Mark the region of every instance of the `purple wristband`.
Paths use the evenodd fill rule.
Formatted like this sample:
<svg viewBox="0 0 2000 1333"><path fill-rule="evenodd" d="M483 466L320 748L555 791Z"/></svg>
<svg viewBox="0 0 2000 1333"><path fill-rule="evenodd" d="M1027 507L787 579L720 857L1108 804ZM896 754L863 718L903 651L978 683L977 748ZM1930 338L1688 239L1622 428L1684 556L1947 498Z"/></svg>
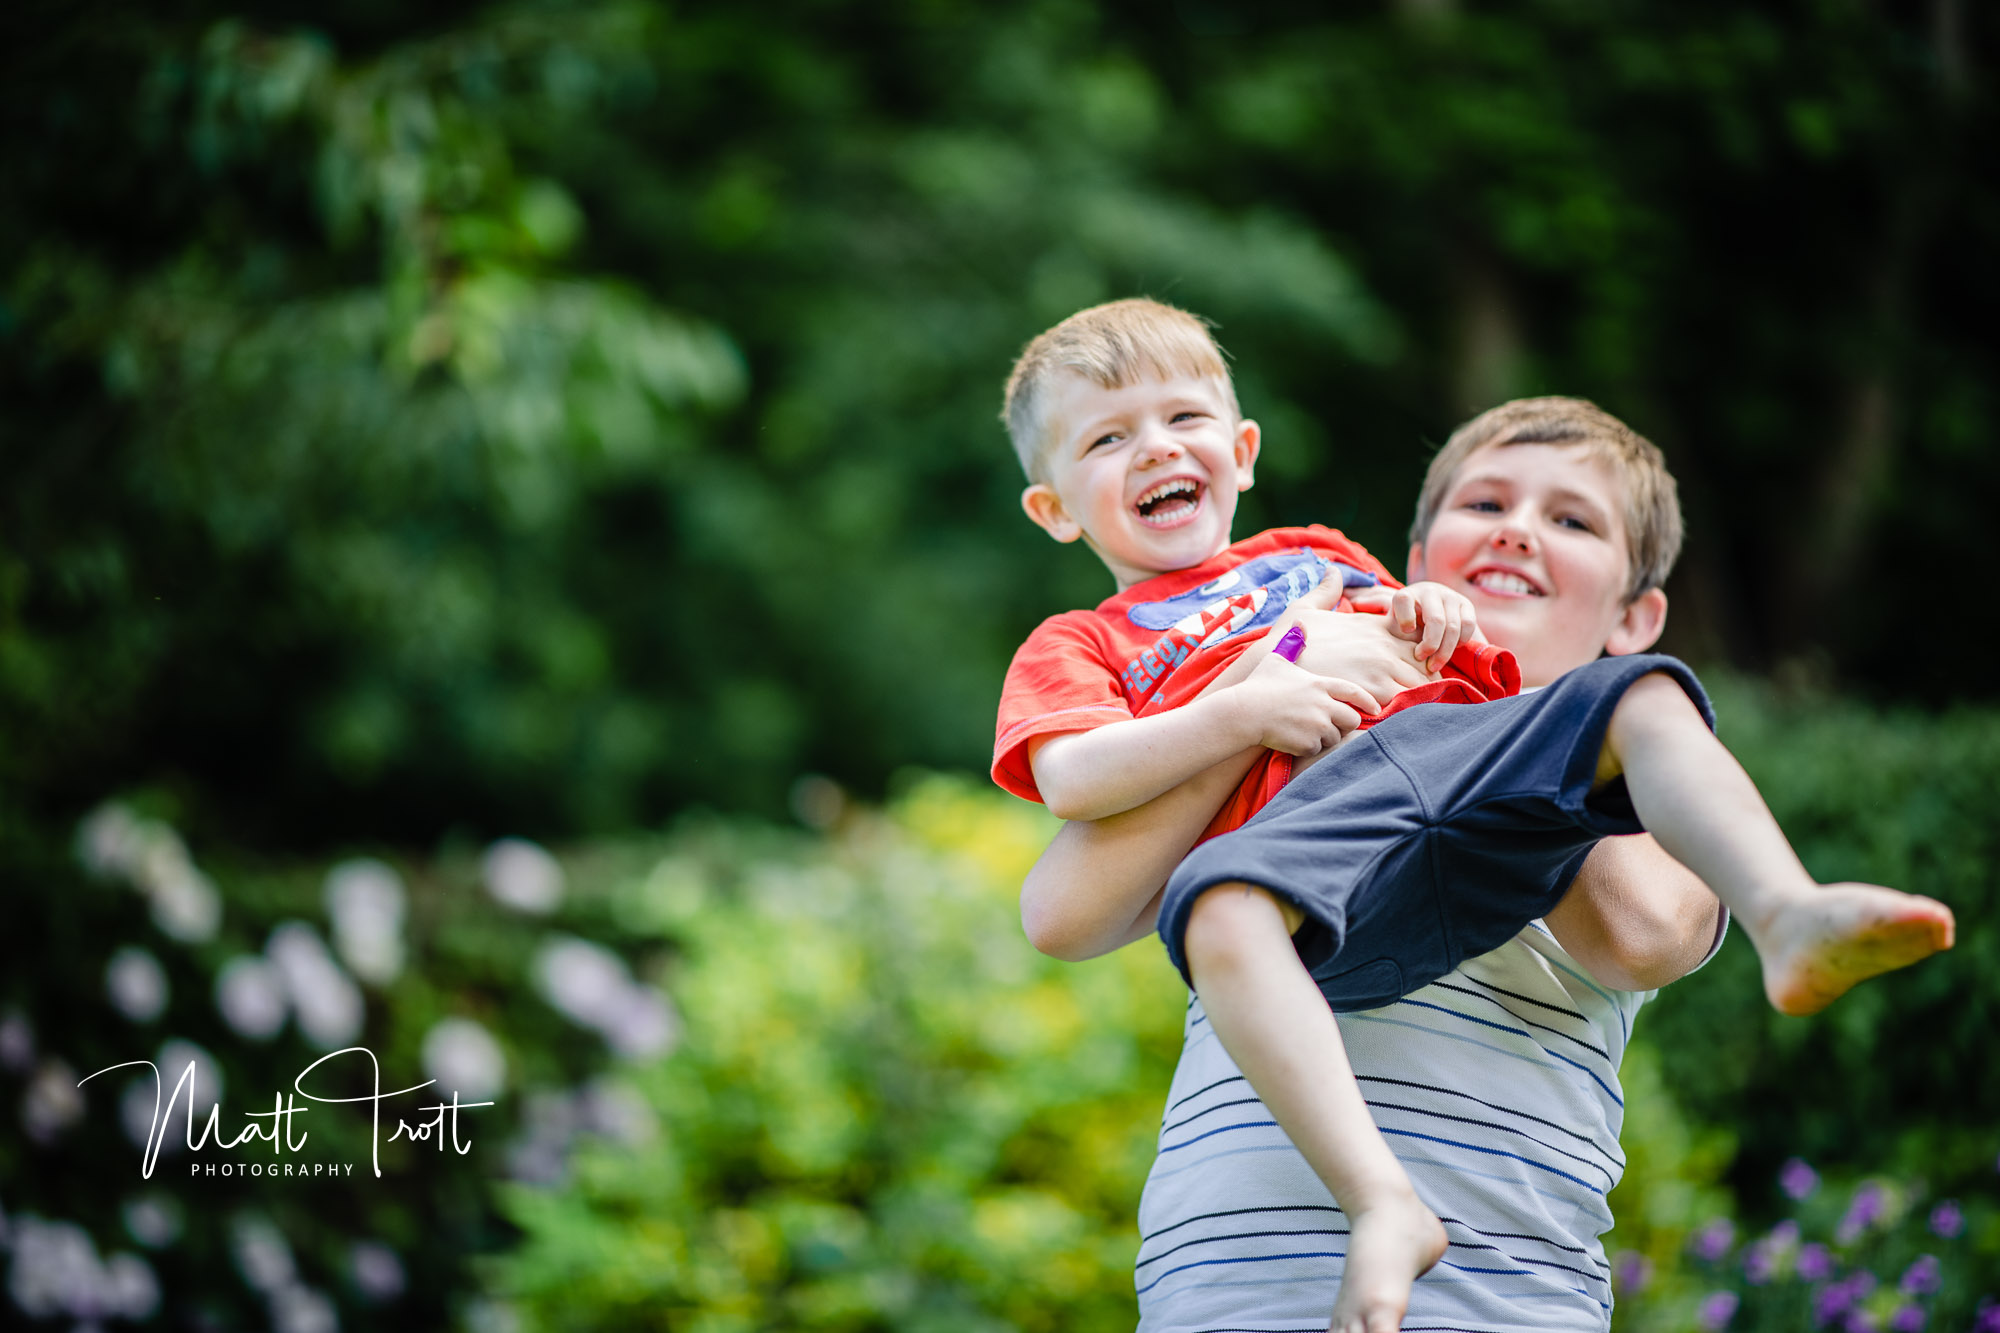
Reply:
<svg viewBox="0 0 2000 1333"><path fill-rule="evenodd" d="M1296 662L1307 640L1302 625L1294 624L1281 637L1272 650L1274 654L1289 662Z"/></svg>

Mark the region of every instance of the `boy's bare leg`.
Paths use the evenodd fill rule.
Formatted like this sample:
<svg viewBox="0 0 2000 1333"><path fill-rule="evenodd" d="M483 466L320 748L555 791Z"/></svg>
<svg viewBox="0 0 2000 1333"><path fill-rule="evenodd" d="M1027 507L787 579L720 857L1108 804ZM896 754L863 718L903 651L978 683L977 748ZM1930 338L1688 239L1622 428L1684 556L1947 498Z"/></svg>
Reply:
<svg viewBox="0 0 2000 1333"><path fill-rule="evenodd" d="M1808 875L1743 769L1714 736L1680 685L1667 675L1654 672L1631 685L1613 715L1597 773L1600 785L1623 773L1638 819L1667 851L1706 881L1739 919L1759 951L1768 999L1781 1013L1815 1013L1862 980L1912 963L1953 944L1954 920L1949 908L1934 900L1869 884L1818 885Z"/></svg>
<svg viewBox="0 0 2000 1333"><path fill-rule="evenodd" d="M1300 920L1296 909L1249 884L1223 884L1196 899L1185 937L1190 974L1215 1032L1259 1096L1343 1209L1351 1226L1344 1273L1329 1327L1337 1333L1394 1333L1401 1325L1412 1283L1439 1260L1448 1242L1441 1223L1419 1197L1373 1121L1349 1066L1334 1015L1293 948L1290 936Z"/></svg>

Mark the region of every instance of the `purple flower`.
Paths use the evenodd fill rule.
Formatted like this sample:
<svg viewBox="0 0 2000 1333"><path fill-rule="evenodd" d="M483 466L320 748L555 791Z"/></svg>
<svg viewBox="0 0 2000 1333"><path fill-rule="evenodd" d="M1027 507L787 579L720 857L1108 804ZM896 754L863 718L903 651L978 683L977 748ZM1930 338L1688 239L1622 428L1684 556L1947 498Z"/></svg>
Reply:
<svg viewBox="0 0 2000 1333"><path fill-rule="evenodd" d="M1799 1225L1794 1221L1788 1220L1778 1224L1765 1236L1745 1248L1743 1263L1746 1280L1753 1285L1764 1285L1781 1275L1787 1258L1797 1249L1800 1233Z"/></svg>
<svg viewBox="0 0 2000 1333"><path fill-rule="evenodd" d="M1879 1333L1880 1325L1873 1315L1862 1309L1854 1309L1849 1313L1843 1326L1843 1333Z"/></svg>
<svg viewBox="0 0 2000 1333"><path fill-rule="evenodd" d="M1623 1294L1636 1294L1642 1291L1649 1285L1653 1275L1653 1265L1650 1259L1637 1251L1622 1250L1613 1257L1613 1274L1615 1284Z"/></svg>
<svg viewBox="0 0 2000 1333"><path fill-rule="evenodd" d="M1794 1157L1787 1160L1781 1167L1778 1179L1781 1190L1789 1197L1795 1200L1804 1200L1815 1191L1819 1183L1819 1177L1815 1170L1801 1158Z"/></svg>
<svg viewBox="0 0 2000 1333"><path fill-rule="evenodd" d="M1836 1231L1836 1241L1844 1245L1851 1243L1883 1217L1886 1194L1876 1182L1866 1182L1857 1189L1846 1213Z"/></svg>
<svg viewBox="0 0 2000 1333"><path fill-rule="evenodd" d="M1982 1299L1976 1311L1972 1333L2000 1333L2000 1305L1993 1304L1992 1297Z"/></svg>
<svg viewBox="0 0 2000 1333"><path fill-rule="evenodd" d="M1906 1295L1923 1295L1936 1291L1940 1284L1941 1266L1936 1257L1928 1253L1918 1257L1901 1276L1898 1285L1900 1291Z"/></svg>
<svg viewBox="0 0 2000 1333"><path fill-rule="evenodd" d="M1964 1230L1964 1215L1956 1200L1947 1199L1942 1201L1932 1210L1929 1220L1929 1227L1933 1234L1945 1239L1954 1239Z"/></svg>
<svg viewBox="0 0 2000 1333"><path fill-rule="evenodd" d="M1926 1312L1919 1306L1914 1304L1904 1304L1892 1314L1888 1327L1894 1333L1919 1333L1924 1327L1927 1320Z"/></svg>
<svg viewBox="0 0 2000 1333"><path fill-rule="evenodd" d="M1690 1241L1691 1249L1698 1258L1711 1263L1718 1261L1726 1256L1734 1241L1734 1225L1729 1219L1718 1217L1707 1222L1695 1232Z"/></svg>
<svg viewBox="0 0 2000 1333"><path fill-rule="evenodd" d="M1852 1298L1845 1283L1831 1283L1817 1294L1814 1303L1814 1322L1816 1326L1825 1326L1844 1316L1852 1306Z"/></svg>
<svg viewBox="0 0 2000 1333"><path fill-rule="evenodd" d="M1698 1308L1697 1324L1700 1329L1713 1333L1726 1327L1735 1314L1740 1302L1736 1292L1721 1289L1705 1297Z"/></svg>
<svg viewBox="0 0 2000 1333"><path fill-rule="evenodd" d="M1820 1291L1815 1301L1815 1323L1819 1325L1831 1324L1844 1319L1843 1329L1873 1329L1873 1322L1862 1312L1856 1309L1858 1303L1874 1290L1877 1280L1871 1272L1861 1270L1842 1280L1829 1284Z"/></svg>
<svg viewBox="0 0 2000 1333"><path fill-rule="evenodd" d="M1802 1247L1797 1262L1797 1271L1800 1278L1807 1281L1820 1281L1832 1276L1835 1266L1831 1253L1823 1244L1811 1243Z"/></svg>

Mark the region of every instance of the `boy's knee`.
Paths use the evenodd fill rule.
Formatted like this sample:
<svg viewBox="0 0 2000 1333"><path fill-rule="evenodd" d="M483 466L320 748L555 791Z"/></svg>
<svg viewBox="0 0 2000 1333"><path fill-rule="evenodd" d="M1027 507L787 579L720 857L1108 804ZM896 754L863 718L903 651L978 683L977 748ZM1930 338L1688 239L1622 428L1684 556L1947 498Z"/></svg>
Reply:
<svg viewBox="0 0 2000 1333"><path fill-rule="evenodd" d="M1259 886L1245 882L1221 882L1199 893L1190 910L1185 946L1191 972L1260 955L1281 942L1289 953L1291 935L1304 922L1304 914L1296 905Z"/></svg>

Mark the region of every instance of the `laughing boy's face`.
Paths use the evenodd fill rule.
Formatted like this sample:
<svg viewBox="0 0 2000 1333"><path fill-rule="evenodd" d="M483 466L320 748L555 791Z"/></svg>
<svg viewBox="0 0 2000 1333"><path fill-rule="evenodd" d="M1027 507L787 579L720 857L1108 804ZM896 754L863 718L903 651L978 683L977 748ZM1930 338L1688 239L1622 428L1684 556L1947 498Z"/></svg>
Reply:
<svg viewBox="0 0 2000 1333"><path fill-rule="evenodd" d="M1112 571L1120 589L1163 572L1192 567L1228 546L1238 494L1250 487L1260 436L1256 423L1237 419L1222 383L1205 377L1142 381L1107 390L1078 375L1064 374L1051 387L1048 415L1050 437L1042 481L1027 487L1022 502L1030 517L1062 542L1083 538Z"/></svg>

